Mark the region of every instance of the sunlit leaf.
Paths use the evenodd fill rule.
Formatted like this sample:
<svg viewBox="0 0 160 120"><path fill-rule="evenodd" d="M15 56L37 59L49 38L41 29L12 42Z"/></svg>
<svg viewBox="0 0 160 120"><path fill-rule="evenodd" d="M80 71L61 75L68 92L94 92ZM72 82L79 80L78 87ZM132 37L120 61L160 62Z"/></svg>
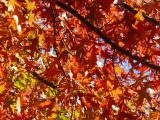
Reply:
<svg viewBox="0 0 160 120"><path fill-rule="evenodd" d="M116 73L120 75L125 71L121 68L117 66L115 68Z"/></svg>
<svg viewBox="0 0 160 120"><path fill-rule="evenodd" d="M33 11L29 12L29 23L31 24L33 22L34 18L34 14L31 12Z"/></svg>
<svg viewBox="0 0 160 120"><path fill-rule="evenodd" d="M21 2L20 2L17 0L10 0L10 3L18 6L19 7L21 7Z"/></svg>
<svg viewBox="0 0 160 120"><path fill-rule="evenodd" d="M6 87L6 83L4 83L0 85L0 94L4 93L2 92L6 89L5 85Z"/></svg>
<svg viewBox="0 0 160 120"><path fill-rule="evenodd" d="M35 1L31 2L29 0L25 0L27 4L27 10L30 11L34 10L36 8L35 3Z"/></svg>
<svg viewBox="0 0 160 120"><path fill-rule="evenodd" d="M145 11L142 9L141 8L135 16L136 19L140 21L143 21L144 19L143 15L141 14Z"/></svg>
<svg viewBox="0 0 160 120"><path fill-rule="evenodd" d="M51 102L46 100L46 101L43 102L39 104L40 107L44 107L49 105L50 103L51 105Z"/></svg>
<svg viewBox="0 0 160 120"><path fill-rule="evenodd" d="M2 0L0 3L0 118L6 120L10 119L25 120L31 119L44 120L109 120L134 119L132 120L143 119L159 119L159 104L160 74L160 48L159 16L158 11L160 7L158 1L154 0L122 0L68 0L37 0Z"/></svg>

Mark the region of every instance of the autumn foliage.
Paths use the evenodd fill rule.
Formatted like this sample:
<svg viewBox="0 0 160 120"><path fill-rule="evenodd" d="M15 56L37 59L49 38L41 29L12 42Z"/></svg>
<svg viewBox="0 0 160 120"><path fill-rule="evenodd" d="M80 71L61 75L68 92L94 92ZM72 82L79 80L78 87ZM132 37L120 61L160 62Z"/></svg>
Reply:
<svg viewBox="0 0 160 120"><path fill-rule="evenodd" d="M157 0L2 0L0 3L0 119L9 120L84 120L160 120L160 111L160 21L160 2Z"/></svg>

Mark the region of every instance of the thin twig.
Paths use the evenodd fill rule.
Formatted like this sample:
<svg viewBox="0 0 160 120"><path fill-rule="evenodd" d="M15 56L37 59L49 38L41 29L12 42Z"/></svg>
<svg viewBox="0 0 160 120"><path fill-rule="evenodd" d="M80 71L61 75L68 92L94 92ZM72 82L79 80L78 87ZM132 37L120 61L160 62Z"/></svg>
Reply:
<svg viewBox="0 0 160 120"><path fill-rule="evenodd" d="M58 52L56 48L57 48L56 43L56 27L55 16L54 11L52 5L51 8L52 12L53 22L54 36L54 49L59 63L60 68L65 77L67 82L69 85L69 87L71 87L70 82L68 79L68 78L61 64L60 59ZM61 84L61 83L62 82L58 83ZM51 4L51 1L50 2Z"/></svg>
<svg viewBox="0 0 160 120"><path fill-rule="evenodd" d="M112 65L115 77L115 78L118 82L118 83L121 88L121 89L123 96L123 100L124 98L124 92L122 86L124 85L122 85L117 77L117 75L114 64L114 56L115 50L113 50L112 59Z"/></svg>
<svg viewBox="0 0 160 120"><path fill-rule="evenodd" d="M117 76L114 64L114 54L115 50L113 50L112 59L112 65L115 77L116 81L117 80L122 92L123 99L123 103L124 105L125 101L124 91L122 87L123 87L122 82L120 84L119 78L118 80ZM128 110L128 106L126 109Z"/></svg>
<svg viewBox="0 0 160 120"><path fill-rule="evenodd" d="M71 111L71 115L70 120L71 120L75 117L74 114L75 109L74 111L75 107L75 102L76 100L75 95L73 98Z"/></svg>
<svg viewBox="0 0 160 120"><path fill-rule="evenodd" d="M47 81L41 77L35 72L33 72L32 75L38 79L38 80L47 85L54 89L56 89L58 86L53 85L53 84ZM28 69L27 71L31 73Z"/></svg>
<svg viewBox="0 0 160 120"><path fill-rule="evenodd" d="M113 19L115 16L113 16L106 24L99 28L100 31L102 29L109 24Z"/></svg>

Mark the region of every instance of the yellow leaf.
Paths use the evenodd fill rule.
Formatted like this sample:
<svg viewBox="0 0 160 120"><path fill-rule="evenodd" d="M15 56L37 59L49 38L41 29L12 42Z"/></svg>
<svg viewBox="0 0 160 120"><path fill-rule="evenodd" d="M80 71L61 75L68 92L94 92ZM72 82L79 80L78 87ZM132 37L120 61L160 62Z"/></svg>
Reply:
<svg viewBox="0 0 160 120"><path fill-rule="evenodd" d="M7 84L5 83L1 85L0 86L0 93L1 95L6 88L5 85Z"/></svg>
<svg viewBox="0 0 160 120"><path fill-rule="evenodd" d="M27 6L27 10L30 11L31 9L31 11L35 9L36 8L35 4L35 0L34 2L30 2L27 0L26 0Z"/></svg>
<svg viewBox="0 0 160 120"><path fill-rule="evenodd" d="M116 89L116 93L117 95L121 95L122 93L122 88L121 87L117 87Z"/></svg>
<svg viewBox="0 0 160 120"><path fill-rule="evenodd" d="M110 81L107 81L107 85L109 89L113 89L114 85L112 85Z"/></svg>
<svg viewBox="0 0 160 120"><path fill-rule="evenodd" d="M120 97L122 94L122 88L121 87L117 87L115 91L114 89L112 92L112 94L116 103L119 101Z"/></svg>
<svg viewBox="0 0 160 120"><path fill-rule="evenodd" d="M34 13L33 15L32 11L30 11L29 16L29 23L31 24L34 19Z"/></svg>
<svg viewBox="0 0 160 120"><path fill-rule="evenodd" d="M18 30L17 29L17 25L15 19L12 19L11 22L12 23L8 26L14 31Z"/></svg>
<svg viewBox="0 0 160 120"><path fill-rule="evenodd" d="M16 0L10 0L10 3L14 5L18 5L16 6L21 7L21 3Z"/></svg>
<svg viewBox="0 0 160 120"><path fill-rule="evenodd" d="M77 80L81 80L82 78L83 77L81 73L77 73Z"/></svg>
<svg viewBox="0 0 160 120"><path fill-rule="evenodd" d="M118 46L123 47L124 45L125 44L121 41L117 43L120 45Z"/></svg>
<svg viewBox="0 0 160 120"><path fill-rule="evenodd" d="M139 21L143 21L144 19L143 15L141 14L145 11L142 9L140 10L139 10L135 16L135 18Z"/></svg>
<svg viewBox="0 0 160 120"><path fill-rule="evenodd" d="M21 3L16 0L10 0L8 4L7 5L8 9L14 11L15 7L15 5L19 7L21 7Z"/></svg>
<svg viewBox="0 0 160 120"><path fill-rule="evenodd" d="M44 34L38 34L39 40L40 43L43 44L44 44L44 38L45 40Z"/></svg>
<svg viewBox="0 0 160 120"><path fill-rule="evenodd" d="M110 80L114 80L116 78L113 76L109 75Z"/></svg>

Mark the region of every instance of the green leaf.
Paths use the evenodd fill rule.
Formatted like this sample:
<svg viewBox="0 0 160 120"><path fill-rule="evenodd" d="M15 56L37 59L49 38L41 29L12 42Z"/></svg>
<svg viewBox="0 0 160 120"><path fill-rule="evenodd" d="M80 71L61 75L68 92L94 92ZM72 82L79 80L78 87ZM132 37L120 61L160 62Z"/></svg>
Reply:
<svg viewBox="0 0 160 120"><path fill-rule="evenodd" d="M56 118L57 117L57 113L56 115L55 113L51 115L51 118Z"/></svg>
<svg viewBox="0 0 160 120"><path fill-rule="evenodd" d="M16 103L14 103L10 105L10 109L11 107L13 114L16 106Z"/></svg>
<svg viewBox="0 0 160 120"><path fill-rule="evenodd" d="M75 112L75 116L78 117L80 116L80 112L76 111Z"/></svg>
<svg viewBox="0 0 160 120"><path fill-rule="evenodd" d="M63 119L58 116L54 119L57 120L65 120Z"/></svg>
<svg viewBox="0 0 160 120"><path fill-rule="evenodd" d="M24 88L24 86L19 82L21 81L16 81L15 83L14 81L14 86L21 90L25 89Z"/></svg>
<svg viewBox="0 0 160 120"><path fill-rule="evenodd" d="M68 117L63 114L62 114L58 117L59 118L55 120L70 120L69 117Z"/></svg>

